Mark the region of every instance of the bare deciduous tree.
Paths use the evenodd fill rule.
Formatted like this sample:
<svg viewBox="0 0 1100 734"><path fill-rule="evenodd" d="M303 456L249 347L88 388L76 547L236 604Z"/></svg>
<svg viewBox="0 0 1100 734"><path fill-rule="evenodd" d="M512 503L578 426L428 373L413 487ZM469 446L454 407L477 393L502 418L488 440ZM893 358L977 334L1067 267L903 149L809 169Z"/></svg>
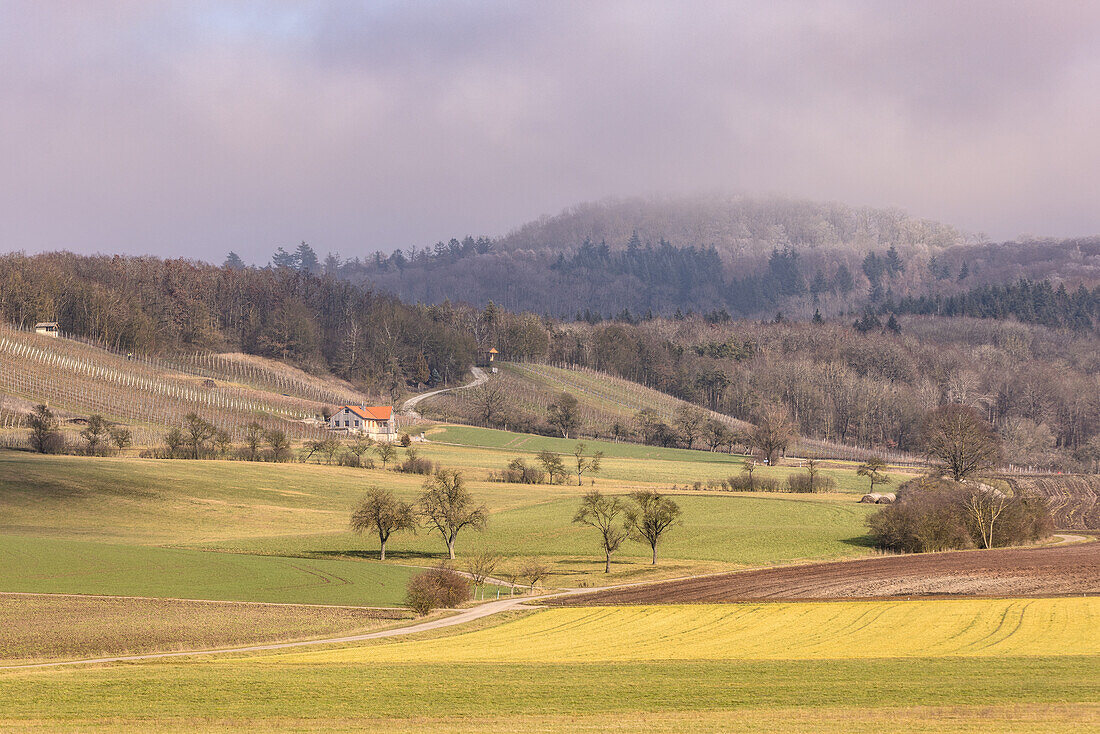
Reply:
<svg viewBox="0 0 1100 734"><path fill-rule="evenodd" d="M590 456L585 456L586 446L583 442L576 444L573 452L576 462L576 470L578 481L578 486L582 486L582 476L585 472L594 474L600 471L603 455L602 451L596 451Z"/></svg>
<svg viewBox="0 0 1100 734"><path fill-rule="evenodd" d="M375 446L374 450L383 464L383 468L386 468L389 462L395 459L397 451L393 444L388 442L380 442Z"/></svg>
<svg viewBox="0 0 1100 734"><path fill-rule="evenodd" d="M500 556L484 549L477 552L469 558L466 564L466 568L476 588L484 585L489 577L491 577L501 560Z"/></svg>
<svg viewBox="0 0 1100 734"><path fill-rule="evenodd" d="M628 531L619 521L625 510L625 506L621 498L603 495L597 489L585 494L572 522L588 525L597 529L601 535L601 543L605 556L605 573L610 573L610 557L619 549L628 535Z"/></svg>
<svg viewBox="0 0 1100 734"><path fill-rule="evenodd" d="M956 404L948 404L935 409L926 417L922 434L925 453L946 474L959 481L994 467L1000 456L999 438L992 428L978 413L974 408Z"/></svg>
<svg viewBox="0 0 1100 734"><path fill-rule="evenodd" d="M652 564L657 565L657 547L660 540L669 528L680 521L682 511L675 501L654 491L638 491L630 495L636 506L627 509L625 527L632 538L650 545L652 552Z"/></svg>
<svg viewBox="0 0 1100 734"><path fill-rule="evenodd" d="M977 486L972 488L964 503L967 512L974 521L978 529L984 547L988 549L993 547L995 526L996 522L1009 504L1009 497L993 488L982 486Z"/></svg>
<svg viewBox="0 0 1100 734"><path fill-rule="evenodd" d="M536 557L531 557L524 560L519 569L518 576L527 580L533 590L543 580L548 576L551 570L549 566L540 559Z"/></svg>
<svg viewBox="0 0 1100 734"><path fill-rule="evenodd" d="M86 426L80 432L80 436L85 442L85 450L88 455L95 455L99 453L102 445L109 439L109 425L106 419L101 414L93 414L88 417Z"/></svg>
<svg viewBox="0 0 1100 734"><path fill-rule="evenodd" d="M46 453L53 450L54 445L58 442L60 435L58 431L58 422L53 412L45 404L36 405L26 420L30 430L32 447L40 453Z"/></svg>
<svg viewBox="0 0 1100 734"><path fill-rule="evenodd" d="M795 437L794 426L784 408L777 406L770 406L760 413L750 433L750 443L772 467L776 465L779 453L786 450Z"/></svg>
<svg viewBox="0 0 1100 734"><path fill-rule="evenodd" d="M550 484L564 483L566 476L566 471L564 463L560 455L548 450L544 450L537 453L537 458L542 465L547 474L547 478Z"/></svg>
<svg viewBox="0 0 1100 734"><path fill-rule="evenodd" d="M465 487L461 473L456 470L441 469L426 480L423 487L424 491L419 500L418 509L429 525L437 530L446 542L450 560L455 558L455 541L460 531L468 526L479 531L485 528L488 517L487 508L483 505L476 505L472 496Z"/></svg>
<svg viewBox="0 0 1100 734"><path fill-rule="evenodd" d="M479 417L484 423L491 426L498 425L502 422L507 400L507 393L499 380L491 379L467 391L469 397L476 409Z"/></svg>
<svg viewBox="0 0 1100 734"><path fill-rule="evenodd" d="M566 392L562 392L555 401L548 406L548 422L560 432L563 438L567 438L578 428L580 421L579 405L577 399L572 395Z"/></svg>
<svg viewBox="0 0 1100 734"><path fill-rule="evenodd" d="M887 465L886 461L881 457L873 456L869 458L857 468L857 475L867 477L870 484L869 492L873 492L876 484L888 484L891 480L884 470Z"/></svg>
<svg viewBox="0 0 1100 734"><path fill-rule="evenodd" d="M674 425L679 431L684 442L689 449L693 448L695 440L699 437L706 420L706 415L702 410L692 405L684 404L677 408L673 421Z"/></svg>
<svg viewBox="0 0 1100 734"><path fill-rule="evenodd" d="M351 519L351 529L358 534L371 530L377 533L380 543L380 560L386 560L386 543L393 532L416 529L416 518L412 505L399 500L392 491L372 485L353 513Z"/></svg>

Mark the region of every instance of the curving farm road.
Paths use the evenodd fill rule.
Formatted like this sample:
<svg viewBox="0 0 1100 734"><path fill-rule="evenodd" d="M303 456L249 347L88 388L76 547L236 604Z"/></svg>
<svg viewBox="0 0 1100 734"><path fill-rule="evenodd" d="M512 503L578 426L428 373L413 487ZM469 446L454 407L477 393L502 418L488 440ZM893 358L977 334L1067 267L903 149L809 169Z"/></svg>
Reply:
<svg viewBox="0 0 1100 734"><path fill-rule="evenodd" d="M433 396L446 392L467 389L476 387L488 381L489 377L481 368L475 367L470 368L474 378L469 384L456 387L439 389L411 397L404 402L401 407L401 413L414 417L419 417L419 415L415 410L415 406L424 400Z"/></svg>

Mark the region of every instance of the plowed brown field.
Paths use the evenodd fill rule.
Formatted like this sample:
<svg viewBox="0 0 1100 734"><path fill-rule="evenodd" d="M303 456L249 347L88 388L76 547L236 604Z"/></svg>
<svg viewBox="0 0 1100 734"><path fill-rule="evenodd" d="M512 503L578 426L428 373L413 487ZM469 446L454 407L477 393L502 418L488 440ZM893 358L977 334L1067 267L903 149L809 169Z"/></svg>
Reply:
<svg viewBox="0 0 1100 734"><path fill-rule="evenodd" d="M1004 477L1014 491L1029 491L1047 498L1056 527L1071 530L1100 530L1100 475L1050 475L1046 476L1008 476Z"/></svg>
<svg viewBox="0 0 1100 734"><path fill-rule="evenodd" d="M574 605L603 605L770 600L889 598L919 596L966 596L1007 597L1027 595L1100 595L1100 541L1038 548L1018 548L907 555L756 570L619 588L549 600L549 604Z"/></svg>

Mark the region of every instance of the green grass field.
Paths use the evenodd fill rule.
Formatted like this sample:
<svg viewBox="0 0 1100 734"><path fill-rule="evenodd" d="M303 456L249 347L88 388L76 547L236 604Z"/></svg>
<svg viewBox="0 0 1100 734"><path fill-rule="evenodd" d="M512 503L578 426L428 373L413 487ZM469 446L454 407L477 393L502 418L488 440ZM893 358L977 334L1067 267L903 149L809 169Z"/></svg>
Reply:
<svg viewBox="0 0 1100 734"><path fill-rule="evenodd" d="M399 603L408 570L362 562L376 553L377 539L349 534L346 523L357 500L371 483L389 487L408 501L418 496L424 478L395 472L317 465L42 456L20 452L0 452L0 544L23 553L26 560L0 568L0 590L122 594L241 600L383 605ZM671 530L656 569L646 563L647 549L635 542L624 545L610 578L603 576L594 532L571 522L577 500L591 485L528 486L485 481L493 465L505 465L513 452L488 448L431 444L422 451L448 466L463 467L475 497L488 505L492 516L485 534L467 532L459 537L459 555L484 547L509 557L543 555L554 569L548 584L593 585L614 581L673 576L813 558L833 558L868 553L863 519L874 508L854 502L850 496L750 495L691 493L677 497L685 510L684 527ZM696 471L717 465L709 452L684 452L671 458L614 458L623 464L622 474L641 475L648 464L653 472ZM438 537L424 532L391 538L392 561L425 566L441 560L445 547ZM596 486L613 493L661 485L601 475ZM162 569L157 574L141 574L140 568ZM693 453L704 457L698 464L688 460ZM198 551L233 551L201 555Z"/></svg>
<svg viewBox="0 0 1100 734"><path fill-rule="evenodd" d="M21 536L0 536L0 591L118 595L265 602L386 606L397 606L403 604L405 585L416 569L373 562L335 559L325 560L249 555Z"/></svg>
<svg viewBox="0 0 1100 734"><path fill-rule="evenodd" d="M245 730L260 727L306 730L467 731L848 731L988 731L1092 730L1100 720L1100 682L1095 675L1100 649L1094 634L1099 599L1027 601L944 601L710 606L540 611L492 625L431 639L384 640L310 652L277 652L226 658L160 661L89 668L0 671L0 725L6 729L79 728L94 722L105 728ZM918 634L898 634L898 625L917 625Z"/></svg>

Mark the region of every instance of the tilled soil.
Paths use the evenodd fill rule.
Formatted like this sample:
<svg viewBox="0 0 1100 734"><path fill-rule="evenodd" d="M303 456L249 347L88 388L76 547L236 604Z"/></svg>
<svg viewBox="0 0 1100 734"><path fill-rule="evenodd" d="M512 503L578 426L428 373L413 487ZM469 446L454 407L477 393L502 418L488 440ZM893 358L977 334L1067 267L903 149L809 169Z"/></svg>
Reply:
<svg viewBox="0 0 1100 734"><path fill-rule="evenodd" d="M566 605L600 605L781 600L845 599L951 596L1011 597L1025 595L1100 595L1100 541L1038 548L1017 548L906 555L758 570L634 586L559 598L546 603Z"/></svg>

